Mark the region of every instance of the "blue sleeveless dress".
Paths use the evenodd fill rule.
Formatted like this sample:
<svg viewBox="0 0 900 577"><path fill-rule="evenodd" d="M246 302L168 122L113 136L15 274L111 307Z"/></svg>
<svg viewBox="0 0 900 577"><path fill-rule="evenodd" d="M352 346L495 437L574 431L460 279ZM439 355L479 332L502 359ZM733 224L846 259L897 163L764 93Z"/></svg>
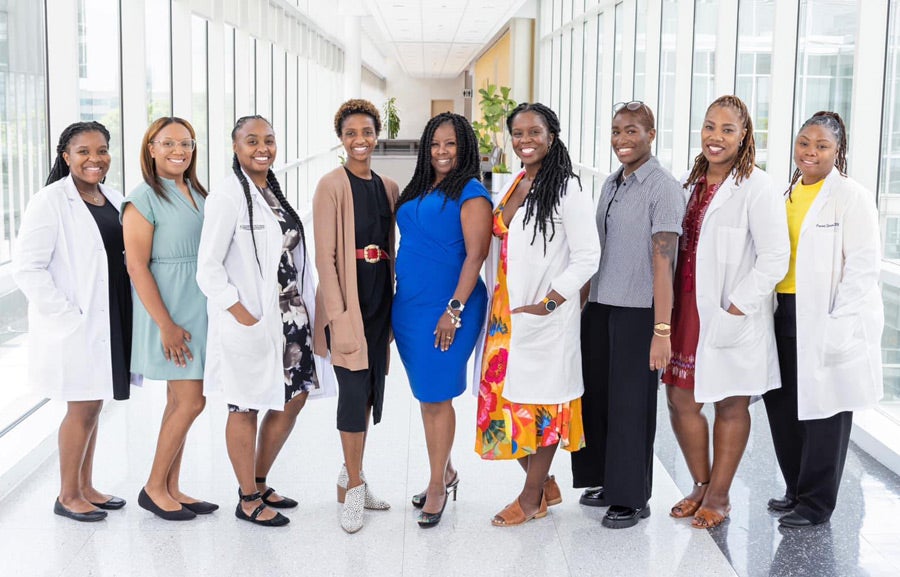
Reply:
<svg viewBox="0 0 900 577"><path fill-rule="evenodd" d="M455 290L466 254L460 214L462 204L473 198L484 198L491 203L490 193L474 178L465 187L458 201L449 200L439 188L422 198L402 204L397 213L400 241L396 263L396 290L392 311L392 329L400 356L406 370L413 394L420 402L442 402L460 395L466 389L466 365L472 353L485 316L488 291L480 278L465 305L461 318L462 326L455 334L454 342L446 352L434 347L434 330Z"/></svg>

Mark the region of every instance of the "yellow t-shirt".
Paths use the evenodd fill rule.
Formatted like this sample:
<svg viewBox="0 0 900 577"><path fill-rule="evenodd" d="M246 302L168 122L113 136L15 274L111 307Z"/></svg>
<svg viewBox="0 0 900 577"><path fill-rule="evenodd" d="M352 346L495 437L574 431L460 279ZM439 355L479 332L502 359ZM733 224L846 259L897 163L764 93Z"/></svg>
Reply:
<svg viewBox="0 0 900 577"><path fill-rule="evenodd" d="M784 279L776 285L776 293L796 294L796 259L798 242L802 224L810 207L823 186L824 179L812 185L805 185L801 182L796 185L791 194L790 200L785 201L791 249L791 257L788 271Z"/></svg>

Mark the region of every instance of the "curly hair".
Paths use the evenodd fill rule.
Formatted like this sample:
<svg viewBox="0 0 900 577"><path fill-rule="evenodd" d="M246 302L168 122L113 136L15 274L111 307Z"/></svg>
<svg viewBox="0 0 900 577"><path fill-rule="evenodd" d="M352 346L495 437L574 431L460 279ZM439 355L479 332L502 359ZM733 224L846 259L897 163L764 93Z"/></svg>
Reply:
<svg viewBox="0 0 900 577"><path fill-rule="evenodd" d="M434 190L435 171L432 165L431 146L435 131L442 125L451 124L454 130L457 144L456 164L449 174L440 182L439 187L445 197L444 202L459 199L466 184L473 179L481 180L480 159L477 140L473 128L467 119L459 114L444 112L435 116L427 123L420 140L416 166L411 180L404 189L397 202L397 210L405 202L425 197Z"/></svg>
<svg viewBox="0 0 900 577"><path fill-rule="evenodd" d="M831 111L818 111L811 117L805 121L798 132L798 137L803 130L810 126L823 126L829 129L835 139L837 147L837 151L835 159L835 166L842 176L847 176L847 162L846 158L847 150L847 135L845 125L842 118L838 113ZM799 180L802 174L799 168L795 168L790 183L786 192L792 202L791 193L794 187Z"/></svg>
<svg viewBox="0 0 900 577"><path fill-rule="evenodd" d="M334 117L334 130L339 139L342 135L342 126L345 119L349 116L355 114L364 114L369 116L373 119L375 127L376 135L380 134L382 126L379 110L369 101L364 99L352 99L343 103L339 108Z"/></svg>
<svg viewBox="0 0 900 577"><path fill-rule="evenodd" d="M552 217L562 197L566 194L568 181L573 177L581 188L580 178L574 171L568 151L559 136L561 128L559 119L555 112L544 104L523 102L511 111L506 120L507 129L511 135L514 118L521 113L532 112L541 117L553 138L548 151L540 166L525 200L525 216L523 220L523 228L534 217L534 232L531 242L533 243L539 230L543 237L545 252L547 243L555 237L555 224ZM549 222L550 236L547 236Z"/></svg>
<svg viewBox="0 0 900 577"><path fill-rule="evenodd" d="M304 227L299 216L287 200L273 171L269 167L266 178L268 187L273 193L283 210L293 218L297 225L300 238L304 251L304 258L301 270L299 273L301 293L303 284L307 258L305 254L306 248L306 241ZM253 204L247 179L236 153L233 156L232 169L242 187L247 205L251 237L258 266L262 269L258 256L258 252L253 223ZM260 120L271 126L269 120L259 115L243 116L237 120L231 133L232 141L236 141L240 129L248 122L254 120Z"/></svg>
<svg viewBox="0 0 900 577"><path fill-rule="evenodd" d="M167 201L171 202L166 193L157 173L156 164L150 153L150 144L165 127L174 124L179 124L186 128L192 140L196 140L196 135L192 126L188 121L178 117L161 117L154 121L148 128L144 137L140 160L143 179L159 197ZM207 197L207 191L199 181L196 172L197 158L196 147L191 154L191 159L184 174L185 178L202 197Z"/></svg>
<svg viewBox="0 0 900 577"><path fill-rule="evenodd" d="M56 150L57 154L45 184L45 186L64 178L69 175L69 167L63 157L72 138L79 134L87 132L99 132L104 138L108 146L111 137L109 132L103 124L95 121L89 121L85 122L76 122L66 127L60 135Z"/></svg>
<svg viewBox="0 0 900 577"><path fill-rule="evenodd" d="M731 171L735 174L735 182L740 183L743 179L748 178L754 169L755 161L755 141L752 120L746 105L739 97L732 95L724 95L713 101L707 109L707 116L712 108L719 106L733 109L740 118L742 127L746 132L739 146L738 153ZM696 156L690 175L684 185L685 189L697 183L706 173L710 164L702 152Z"/></svg>

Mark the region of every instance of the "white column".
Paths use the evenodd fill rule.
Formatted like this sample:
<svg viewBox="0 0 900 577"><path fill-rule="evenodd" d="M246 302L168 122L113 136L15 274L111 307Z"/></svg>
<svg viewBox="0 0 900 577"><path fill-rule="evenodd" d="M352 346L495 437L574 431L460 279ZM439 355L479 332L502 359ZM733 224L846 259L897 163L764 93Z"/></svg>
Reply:
<svg viewBox="0 0 900 577"><path fill-rule="evenodd" d="M173 115L191 120L192 113L192 27L190 6L186 3L176 1L171 4L172 16L172 88L173 98L172 107Z"/></svg>
<svg viewBox="0 0 900 577"><path fill-rule="evenodd" d="M798 2L775 2L775 20L773 40L772 75L771 81L768 138L768 150L767 171L776 182L788 182L791 169L792 131L794 103L794 85L795 81L798 11Z"/></svg>
<svg viewBox="0 0 900 577"><path fill-rule="evenodd" d="M210 21L207 30L208 56L207 60L208 72L207 76L208 80L208 122L209 158L208 162L209 172L209 185L213 186L218 184L230 168L230 164L226 165L227 156L225 150L231 148L230 135L225 133L226 129L223 120L225 116L225 99L226 95L224 70L225 64L225 28L221 16L215 20Z"/></svg>
<svg viewBox="0 0 900 577"><path fill-rule="evenodd" d="M147 115L145 49L145 0L130 0L121 4L121 20L123 33L121 39L122 75L123 145L124 165L123 194L127 194L142 181L140 162L140 156L143 143L143 135L147 127Z"/></svg>
<svg viewBox="0 0 900 577"><path fill-rule="evenodd" d="M693 52L694 14L694 2L679 2L676 44L675 84L675 116L673 124L673 145L672 170L675 175L689 168L690 122Z"/></svg>
<svg viewBox="0 0 900 577"><path fill-rule="evenodd" d="M646 27L646 64L645 91L644 95L636 94L635 98L643 101L650 106L654 113L658 114L659 106L660 46L662 0L647 0Z"/></svg>
<svg viewBox="0 0 900 577"><path fill-rule="evenodd" d="M69 124L79 120L78 91L78 73L79 69L78 54L78 28L75 24L78 20L78 0L54 0L52 8L52 16L48 14L47 21L47 82L49 98L49 117L50 141L49 146L51 159L56 158L55 150L59 135Z"/></svg>
<svg viewBox="0 0 900 577"><path fill-rule="evenodd" d="M851 122L853 127L868 127L862 130L849 130L848 155L848 170L851 176L872 191L877 191L879 160L881 155L880 139L872 137L882 128L882 107L873 104L880 102L884 93L884 75L887 38L885 33L885 23L888 19L888 2L859 2L856 51L854 61Z"/></svg>
<svg viewBox="0 0 900 577"><path fill-rule="evenodd" d="M362 75L361 34L361 18L356 15L344 16L344 47L345 55L343 76L344 76L343 91L345 99L361 97Z"/></svg>

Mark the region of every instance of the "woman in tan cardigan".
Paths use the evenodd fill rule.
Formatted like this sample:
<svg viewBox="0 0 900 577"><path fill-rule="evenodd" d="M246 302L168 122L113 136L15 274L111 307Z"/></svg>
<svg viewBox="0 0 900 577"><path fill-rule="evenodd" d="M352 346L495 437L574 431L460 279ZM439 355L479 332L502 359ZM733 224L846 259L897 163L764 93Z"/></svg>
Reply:
<svg viewBox="0 0 900 577"><path fill-rule="evenodd" d="M334 128L347 153L344 165L326 174L318 183L313 200L314 231L319 282L316 299L318 313L315 320L316 353L325 356L329 348L339 385L337 427L340 432L344 461L338 480L338 501L344 503L340 524L349 533L357 532L363 525L363 509L388 509L390 505L372 494L361 471L369 417L377 424L381 417L385 375L388 368L391 306L393 287L394 232L393 210L399 191L397 183L371 171L371 158L381 126L379 111L369 101L354 99L344 103L335 115Z"/></svg>

